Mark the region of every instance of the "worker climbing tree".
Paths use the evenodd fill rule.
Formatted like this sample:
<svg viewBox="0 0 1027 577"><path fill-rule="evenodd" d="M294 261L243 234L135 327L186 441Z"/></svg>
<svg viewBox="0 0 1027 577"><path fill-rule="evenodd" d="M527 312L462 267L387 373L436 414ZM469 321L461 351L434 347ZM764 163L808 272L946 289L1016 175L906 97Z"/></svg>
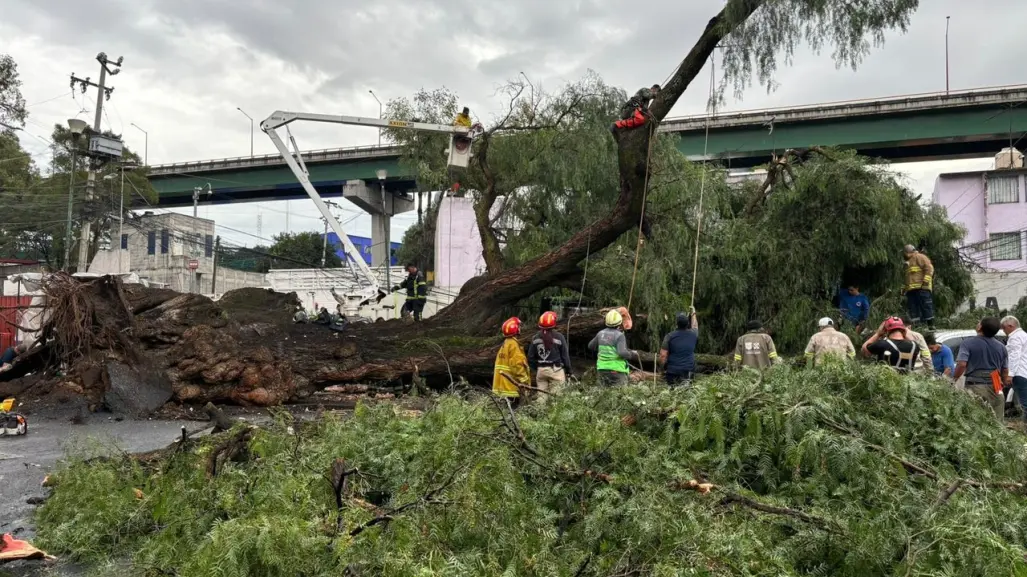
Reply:
<svg viewBox="0 0 1027 577"><path fill-rule="evenodd" d="M628 129L642 126L650 116L649 109L650 102L657 96L660 90L660 84L655 84L648 88L642 88L635 93L622 107L620 111L620 119L612 125L611 131L615 131L618 129Z"/></svg>

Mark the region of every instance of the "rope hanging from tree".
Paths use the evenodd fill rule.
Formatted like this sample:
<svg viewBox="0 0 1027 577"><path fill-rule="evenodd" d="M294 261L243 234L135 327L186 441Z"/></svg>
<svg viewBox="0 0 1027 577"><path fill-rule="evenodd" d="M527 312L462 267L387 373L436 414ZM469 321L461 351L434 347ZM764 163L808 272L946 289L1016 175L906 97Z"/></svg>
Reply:
<svg viewBox="0 0 1027 577"><path fill-rule="evenodd" d="M643 189L642 202L636 246L636 251L627 307L630 313L636 279L643 234L643 225L645 217L645 213L649 179L651 162L651 155L656 128L656 125L651 116L649 119L649 139L646 163L646 169Z"/></svg>
<svg viewBox="0 0 1027 577"><path fill-rule="evenodd" d="M697 224L693 268L693 275L690 300L690 305L694 307L699 251L699 245L703 215L703 205L705 185L707 173L707 163L709 132L712 113L715 112L714 90L715 76L715 70L714 53L711 57L711 69L709 99L710 100L706 117L703 161L698 209Z"/></svg>

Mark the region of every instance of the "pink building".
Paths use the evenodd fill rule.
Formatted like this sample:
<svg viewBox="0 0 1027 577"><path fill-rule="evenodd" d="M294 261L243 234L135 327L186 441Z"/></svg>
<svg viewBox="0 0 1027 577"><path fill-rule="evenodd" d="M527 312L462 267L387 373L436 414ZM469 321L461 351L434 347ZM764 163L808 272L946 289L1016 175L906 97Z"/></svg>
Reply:
<svg viewBox="0 0 1027 577"><path fill-rule="evenodd" d="M941 174L937 179L933 194L933 202L946 208L949 219L968 229L963 242L964 253L976 260L985 270L1000 272L1027 271L1027 247L1024 242L1027 231L1027 186L1025 179L1027 172L1024 168L1014 168Z"/></svg>

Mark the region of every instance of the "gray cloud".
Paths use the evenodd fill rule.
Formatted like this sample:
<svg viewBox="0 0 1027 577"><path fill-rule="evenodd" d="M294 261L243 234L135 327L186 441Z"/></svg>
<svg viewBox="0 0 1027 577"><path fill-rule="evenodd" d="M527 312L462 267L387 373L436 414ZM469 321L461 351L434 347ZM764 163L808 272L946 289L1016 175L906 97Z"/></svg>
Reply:
<svg viewBox="0 0 1027 577"><path fill-rule="evenodd" d="M631 0L334 0L107 0L85 3L74 0L5 0L0 28L0 52L10 52L20 64L27 101L40 103L67 89L67 73L96 77L95 53L126 57L124 70L114 81L117 88L104 123L124 132L131 147L142 149L142 136L128 125L133 121L149 130L150 161L161 162L240 156L249 153L249 123L235 108L239 105L258 121L277 108L365 115L377 114L377 105L366 91L373 89L382 100L413 94L417 89L447 86L486 121L502 104L494 95L496 88L522 72L553 90L593 68L608 82L629 90L667 78L724 0L655 0L644 4ZM753 86L740 101L729 101L727 109L755 108L943 90L945 15L951 16L951 77L953 90L1021 82L1019 47L1027 6L1022 0L990 0L986 3L951 0L924 0L906 35L891 33L885 46L874 51L857 72L836 69L829 57L799 49L793 66L780 70L776 93ZM304 125L295 132L304 149L374 143L375 130ZM92 92L84 101L65 98L31 108L30 130L45 138L48 126L74 115L96 96ZM708 68L680 101L673 114L701 113L708 89ZM264 215L265 231L285 228L281 204ZM243 228L253 228L254 213L234 214L230 209L214 208ZM269 141L257 131L254 147L258 153L272 152ZM933 183L933 173L915 172L919 180ZM306 219L305 228L317 227L316 219ZM292 203L293 211L305 210L300 201ZM27 138L38 153L41 143Z"/></svg>

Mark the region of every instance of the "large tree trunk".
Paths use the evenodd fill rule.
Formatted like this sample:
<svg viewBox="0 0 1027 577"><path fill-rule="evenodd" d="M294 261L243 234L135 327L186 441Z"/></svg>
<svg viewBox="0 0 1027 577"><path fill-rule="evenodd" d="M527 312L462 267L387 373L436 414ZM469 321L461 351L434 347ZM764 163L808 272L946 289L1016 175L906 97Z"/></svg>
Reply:
<svg viewBox="0 0 1027 577"><path fill-rule="evenodd" d="M721 39L729 33L733 22L742 22L762 4L762 0L743 0L729 3L720 13L709 21L703 33L656 98L650 109L654 122L632 130L621 131L616 134L620 180L620 197L609 215L592 223L571 237L567 242L548 253L521 265L490 276L481 283L475 283L474 290L463 290L456 300L438 315L439 321L457 325L472 333L493 331L503 309L547 287L564 285L566 278L581 274L579 263L591 253L597 252L613 243L624 233L639 225L644 201L651 138L658 126L703 67ZM728 19L729 10L736 10Z"/></svg>
<svg viewBox="0 0 1027 577"><path fill-rule="evenodd" d="M491 133L485 135L475 157L481 169L485 179L485 189L479 192L479 197L474 205L476 223L483 249L483 257L486 267L487 276L493 276L501 272L505 268L499 241L491 225L491 213L498 196L496 176L488 161L489 145L493 136Z"/></svg>

